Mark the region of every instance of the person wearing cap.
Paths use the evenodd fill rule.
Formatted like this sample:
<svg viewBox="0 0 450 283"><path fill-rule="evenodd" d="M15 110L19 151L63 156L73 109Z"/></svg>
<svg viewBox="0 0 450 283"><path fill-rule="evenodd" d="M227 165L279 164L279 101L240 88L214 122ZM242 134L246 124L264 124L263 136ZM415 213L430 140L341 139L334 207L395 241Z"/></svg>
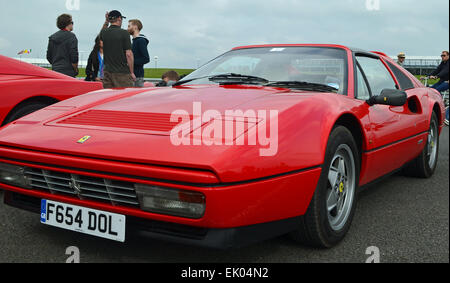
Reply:
<svg viewBox="0 0 450 283"><path fill-rule="evenodd" d="M121 28L125 17L119 11L115 10L108 13L107 17L110 25L108 28L102 30L100 34L100 40L103 41L104 63L104 71L103 84L104 88L121 88L134 87L134 82L136 81L136 77L134 73L134 56L132 50L130 37L128 31Z"/></svg>
<svg viewBox="0 0 450 283"><path fill-rule="evenodd" d="M398 59L397 63L401 66L404 66L404 64L406 57L405 53L402 52L398 54Z"/></svg>

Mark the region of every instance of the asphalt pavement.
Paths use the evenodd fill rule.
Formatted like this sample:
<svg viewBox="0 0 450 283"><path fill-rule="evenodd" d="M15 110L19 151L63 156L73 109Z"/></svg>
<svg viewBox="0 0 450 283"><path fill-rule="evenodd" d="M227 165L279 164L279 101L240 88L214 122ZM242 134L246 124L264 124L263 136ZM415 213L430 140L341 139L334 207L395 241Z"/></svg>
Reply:
<svg viewBox="0 0 450 283"><path fill-rule="evenodd" d="M444 262L449 263L449 131L446 127L441 136L441 144L438 168L433 178L427 180L406 177L396 174L380 182L361 192L356 213L351 230L343 242L333 249L327 250L314 249L297 244L285 236L270 240L237 250L222 251L212 250L157 241L138 236L129 236L126 243L120 243L49 227L40 224L39 215L19 210L0 204L0 262L48 262L63 263L67 261L66 249L72 245L79 248L82 263L96 262L178 262L187 263L196 262L261 263L348 262L364 263L370 255L366 254L368 247L378 247L381 262Z"/></svg>

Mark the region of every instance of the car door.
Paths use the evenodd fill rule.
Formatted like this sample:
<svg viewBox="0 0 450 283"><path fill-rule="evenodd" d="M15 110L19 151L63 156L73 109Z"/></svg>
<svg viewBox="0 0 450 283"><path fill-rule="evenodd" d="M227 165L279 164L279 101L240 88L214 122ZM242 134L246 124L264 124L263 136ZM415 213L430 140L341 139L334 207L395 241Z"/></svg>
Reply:
<svg viewBox="0 0 450 283"><path fill-rule="evenodd" d="M370 129L369 144L365 153L365 156L370 167L367 178L371 180L391 172L400 167L406 162L417 156L420 151L420 144L425 143L420 135L419 126L422 116L418 113L413 113L408 104L398 107L383 105L365 105L370 121ZM356 55L357 87L357 99L366 100L371 96L380 95L383 89L393 89L400 88L389 70L379 57L364 54Z"/></svg>

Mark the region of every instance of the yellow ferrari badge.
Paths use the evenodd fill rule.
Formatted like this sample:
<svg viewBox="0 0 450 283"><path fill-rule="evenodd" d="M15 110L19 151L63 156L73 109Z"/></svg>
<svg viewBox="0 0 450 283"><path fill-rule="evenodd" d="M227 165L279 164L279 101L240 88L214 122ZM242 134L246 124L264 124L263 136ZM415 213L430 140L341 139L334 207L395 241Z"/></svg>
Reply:
<svg viewBox="0 0 450 283"><path fill-rule="evenodd" d="M344 183L341 183L339 187L340 194L341 193L343 193L344 189Z"/></svg>
<svg viewBox="0 0 450 283"><path fill-rule="evenodd" d="M78 141L77 143L82 144L84 143L92 137L90 136L85 136L79 140Z"/></svg>

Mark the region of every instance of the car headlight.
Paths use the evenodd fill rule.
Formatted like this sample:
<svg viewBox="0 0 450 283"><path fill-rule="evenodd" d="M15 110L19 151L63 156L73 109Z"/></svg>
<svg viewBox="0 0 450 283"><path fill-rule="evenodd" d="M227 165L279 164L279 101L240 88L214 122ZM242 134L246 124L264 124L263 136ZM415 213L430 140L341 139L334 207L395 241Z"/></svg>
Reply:
<svg viewBox="0 0 450 283"><path fill-rule="evenodd" d="M135 188L140 201L141 209L149 212L174 216L196 219L203 217L206 206L206 198L202 193L178 190L158 187L140 184L135 184Z"/></svg>
<svg viewBox="0 0 450 283"><path fill-rule="evenodd" d="M2 183L22 188L25 188L30 189L31 187L31 181L25 176L24 171L25 171L24 167L9 164L1 163L0 164L0 183Z"/></svg>

